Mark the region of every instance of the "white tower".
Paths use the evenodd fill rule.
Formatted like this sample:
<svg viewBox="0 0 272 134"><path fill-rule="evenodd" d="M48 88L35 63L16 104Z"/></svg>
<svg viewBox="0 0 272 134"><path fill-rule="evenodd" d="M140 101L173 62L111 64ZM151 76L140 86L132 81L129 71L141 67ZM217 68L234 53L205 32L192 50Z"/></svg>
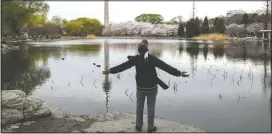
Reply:
<svg viewBox="0 0 272 134"><path fill-rule="evenodd" d="M108 0L104 0L104 26L108 26L109 24L109 9Z"/></svg>
<svg viewBox="0 0 272 134"><path fill-rule="evenodd" d="M193 0L193 20L195 17L195 0Z"/></svg>

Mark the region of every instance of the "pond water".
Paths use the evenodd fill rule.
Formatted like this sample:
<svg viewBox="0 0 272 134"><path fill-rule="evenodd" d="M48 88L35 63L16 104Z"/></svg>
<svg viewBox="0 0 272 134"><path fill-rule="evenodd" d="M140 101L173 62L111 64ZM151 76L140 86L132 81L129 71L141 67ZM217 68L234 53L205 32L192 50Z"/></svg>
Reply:
<svg viewBox="0 0 272 134"><path fill-rule="evenodd" d="M157 68L158 77L171 86L168 90L159 89L156 105L156 116L162 118L196 126L202 128L207 132L271 132L271 70L269 46L268 43L259 42L243 43L233 43L229 42L212 44L210 43L199 43L191 41L173 40L149 40L150 53L158 57L179 70L186 71L191 74L189 78L175 77ZM28 95L38 97L46 101L47 105L54 110L56 115L69 114L79 115L112 111L119 111L135 113L136 109L136 96L135 67L118 74L103 75L102 72L105 68L114 66L127 60L127 56L137 54L137 44L142 40L134 39L96 39L94 40L86 40L56 41L21 45L20 50L8 53L2 56L2 89L17 89L25 91ZM174 90L174 85L177 85L177 90ZM101 64L101 68L96 66Z"/></svg>

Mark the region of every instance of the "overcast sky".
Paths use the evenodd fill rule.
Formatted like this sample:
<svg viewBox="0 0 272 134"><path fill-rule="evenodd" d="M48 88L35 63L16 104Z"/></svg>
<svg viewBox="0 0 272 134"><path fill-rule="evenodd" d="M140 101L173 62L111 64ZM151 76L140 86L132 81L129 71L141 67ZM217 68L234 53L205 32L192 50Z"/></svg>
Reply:
<svg viewBox="0 0 272 134"><path fill-rule="evenodd" d="M109 10L110 22L119 22L132 21L137 16L143 13L152 13L161 14L164 18L165 21L170 19L176 16L181 15L185 21L192 17L192 13L193 1L168 1L170 2L162 1L146 1L148 2L140 1L109 1ZM51 19L51 17L57 15L68 20L75 19L81 17L86 17L99 19L103 24L104 8L104 2L102 1L49 1L50 9L48 14L48 18ZM255 11L264 7L266 1L195 1L195 13L198 18L203 18L207 15L209 17L215 17L221 15L225 16L228 10L240 9L247 12L251 12Z"/></svg>

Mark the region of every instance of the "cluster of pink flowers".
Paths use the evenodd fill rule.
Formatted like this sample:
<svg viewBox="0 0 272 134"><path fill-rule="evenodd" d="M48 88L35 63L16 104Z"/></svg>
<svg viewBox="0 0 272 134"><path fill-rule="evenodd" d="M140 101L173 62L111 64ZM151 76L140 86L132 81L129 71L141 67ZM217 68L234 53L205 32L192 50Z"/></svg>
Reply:
<svg viewBox="0 0 272 134"><path fill-rule="evenodd" d="M112 23L104 29L102 35L109 36L157 36L164 37L173 36L177 36L178 30L178 25L159 24L154 24L142 22L133 22L129 21L129 22L116 23Z"/></svg>

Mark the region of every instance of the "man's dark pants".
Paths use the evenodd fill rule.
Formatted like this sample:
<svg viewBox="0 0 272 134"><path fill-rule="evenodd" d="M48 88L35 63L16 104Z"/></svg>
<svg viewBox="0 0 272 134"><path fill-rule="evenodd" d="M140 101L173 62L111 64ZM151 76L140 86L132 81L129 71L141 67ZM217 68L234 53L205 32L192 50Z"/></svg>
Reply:
<svg viewBox="0 0 272 134"><path fill-rule="evenodd" d="M152 89L137 89L137 95L136 93L137 100L136 117L136 127L142 128L143 124L143 113L144 109L145 97L147 98L147 102L148 118L148 130L152 130L154 126L155 108L156 98L158 90L158 88L157 86Z"/></svg>

